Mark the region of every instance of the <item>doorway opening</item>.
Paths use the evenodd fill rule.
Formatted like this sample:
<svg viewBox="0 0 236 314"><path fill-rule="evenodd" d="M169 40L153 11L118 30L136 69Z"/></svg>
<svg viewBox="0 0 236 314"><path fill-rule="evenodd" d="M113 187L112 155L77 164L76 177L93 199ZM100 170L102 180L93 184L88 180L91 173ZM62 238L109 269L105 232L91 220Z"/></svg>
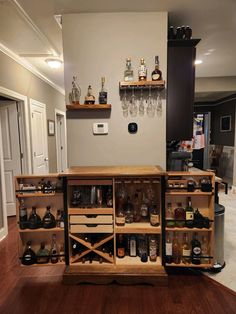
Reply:
<svg viewBox="0 0 236 314"><path fill-rule="evenodd" d="M67 167L67 147L66 128L66 121L65 112L55 109L55 127L56 143L57 163L57 172L64 172Z"/></svg>

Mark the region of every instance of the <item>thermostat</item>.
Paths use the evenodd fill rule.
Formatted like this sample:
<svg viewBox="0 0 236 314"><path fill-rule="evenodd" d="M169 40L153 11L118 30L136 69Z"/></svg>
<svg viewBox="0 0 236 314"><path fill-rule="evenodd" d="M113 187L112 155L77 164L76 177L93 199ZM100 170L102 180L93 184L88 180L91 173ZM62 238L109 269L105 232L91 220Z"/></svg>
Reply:
<svg viewBox="0 0 236 314"><path fill-rule="evenodd" d="M94 123L93 126L93 134L108 134L108 123Z"/></svg>

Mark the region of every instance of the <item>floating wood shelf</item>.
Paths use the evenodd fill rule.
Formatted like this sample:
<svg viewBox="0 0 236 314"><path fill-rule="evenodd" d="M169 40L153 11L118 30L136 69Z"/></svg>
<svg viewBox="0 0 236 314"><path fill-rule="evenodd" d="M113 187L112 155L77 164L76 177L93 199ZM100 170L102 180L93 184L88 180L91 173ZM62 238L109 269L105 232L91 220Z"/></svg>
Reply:
<svg viewBox="0 0 236 314"><path fill-rule="evenodd" d="M119 83L120 90L121 89L130 89L135 88L142 89L140 88L145 89L151 88L154 89L164 89L165 87L165 81L161 80L159 81L138 81L126 82L124 81Z"/></svg>
<svg viewBox="0 0 236 314"><path fill-rule="evenodd" d="M111 109L111 104L81 104L73 103L75 104L66 105L67 110L102 110Z"/></svg>

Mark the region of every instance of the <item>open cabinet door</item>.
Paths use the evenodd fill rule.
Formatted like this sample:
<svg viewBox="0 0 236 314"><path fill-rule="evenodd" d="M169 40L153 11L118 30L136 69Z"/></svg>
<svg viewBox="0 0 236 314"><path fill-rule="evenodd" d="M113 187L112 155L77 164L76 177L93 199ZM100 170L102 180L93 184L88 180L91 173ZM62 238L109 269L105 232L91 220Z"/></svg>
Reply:
<svg viewBox="0 0 236 314"><path fill-rule="evenodd" d="M6 204L6 195L5 184L4 167L3 158L2 141L1 124L0 125L0 242L8 233L7 217Z"/></svg>

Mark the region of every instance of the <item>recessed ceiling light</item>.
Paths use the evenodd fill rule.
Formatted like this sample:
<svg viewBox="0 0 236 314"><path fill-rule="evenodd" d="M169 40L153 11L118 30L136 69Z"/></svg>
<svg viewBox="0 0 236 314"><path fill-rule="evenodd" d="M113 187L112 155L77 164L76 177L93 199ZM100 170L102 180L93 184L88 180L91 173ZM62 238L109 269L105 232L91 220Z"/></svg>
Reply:
<svg viewBox="0 0 236 314"><path fill-rule="evenodd" d="M211 53L212 52L207 52L203 54L207 56L210 55Z"/></svg>
<svg viewBox="0 0 236 314"><path fill-rule="evenodd" d="M45 61L48 65L50 67L54 69L56 69L60 68L62 64L62 60L58 59L57 59L49 58L51 59L46 59Z"/></svg>
<svg viewBox="0 0 236 314"><path fill-rule="evenodd" d="M203 61L201 60L195 60L195 65L201 64Z"/></svg>

